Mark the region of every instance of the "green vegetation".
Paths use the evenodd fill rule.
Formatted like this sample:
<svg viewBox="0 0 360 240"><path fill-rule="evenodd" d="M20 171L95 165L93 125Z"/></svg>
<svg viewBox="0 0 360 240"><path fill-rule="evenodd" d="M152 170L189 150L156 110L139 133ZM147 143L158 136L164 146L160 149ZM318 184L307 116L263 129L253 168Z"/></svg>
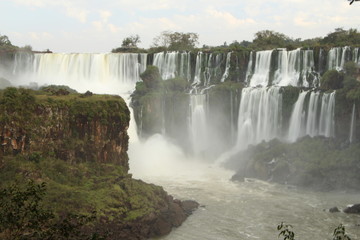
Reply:
<svg viewBox="0 0 360 240"><path fill-rule="evenodd" d="M117 53L121 52L125 53L128 52L133 53L137 53L146 52L146 50L138 48L138 44L141 42L140 37L140 36L136 34L137 35L132 35L123 39L121 46L121 47L116 48L111 51L113 53Z"/></svg>
<svg viewBox="0 0 360 240"><path fill-rule="evenodd" d="M184 33L180 32L164 31L158 36L154 38L153 42L153 46L154 48L158 48L160 47L165 48L170 51L174 51L189 50L194 49L198 43L198 38L199 38L198 34L194 33Z"/></svg>
<svg viewBox="0 0 360 240"><path fill-rule="evenodd" d="M14 179L18 182L25 182L31 180L38 182L46 181L48 187L47 194L43 199L43 205L48 208L53 210L58 216L70 213L83 214L87 214L92 211L96 211L100 217L104 217L110 221L117 219L118 221L133 220L155 211L155 207L162 203L162 188L154 185L146 184L141 181L131 179L131 177L122 166L114 164L102 164L90 162L76 163L72 164L62 160L51 157L45 157L38 153L14 156L5 156L1 163L0 187L12 186Z"/></svg>
<svg viewBox="0 0 360 240"><path fill-rule="evenodd" d="M53 92L70 88L62 86L51 86L38 91L24 89L8 88L0 92L0 138L1 142L0 163L0 186L1 190L0 211L8 212L10 208L21 207L10 212L19 213L15 216L1 214L0 218L8 216L12 218L3 220L11 225L0 224L0 238L11 239L91 239L77 234L89 233L89 229L107 227L121 230L125 225L141 219L146 216L156 217L160 208L167 205L167 193L160 187L135 180L128 173L128 158L127 154L128 138L126 131L130 116L128 108L121 97L107 95L81 94L70 92L66 95L58 95ZM97 218L89 226L87 220L93 211L97 211ZM29 181L36 183L28 187L21 184ZM45 187L41 182L46 182L47 190L45 195ZM57 238L55 234L64 236ZM15 198L8 197L13 194ZM47 234L52 234L49 238Z"/></svg>
<svg viewBox="0 0 360 240"><path fill-rule="evenodd" d="M16 240L55 239L61 240L70 239L76 240L85 239L93 240L98 239L106 239L95 233L86 234L83 228L91 222L95 220L95 213L89 216L85 215L67 214L66 216L56 217L53 211L44 208L43 204L43 200L46 194L46 187L45 183L36 184L32 181L28 181L27 185L19 184L14 184L6 188L0 189L0 238L3 239Z"/></svg>
<svg viewBox="0 0 360 240"><path fill-rule="evenodd" d="M339 89L343 87L344 75L344 74L339 72L336 70L330 70L326 72L325 72L323 76L321 78L321 88L325 89L326 90L334 90Z"/></svg>

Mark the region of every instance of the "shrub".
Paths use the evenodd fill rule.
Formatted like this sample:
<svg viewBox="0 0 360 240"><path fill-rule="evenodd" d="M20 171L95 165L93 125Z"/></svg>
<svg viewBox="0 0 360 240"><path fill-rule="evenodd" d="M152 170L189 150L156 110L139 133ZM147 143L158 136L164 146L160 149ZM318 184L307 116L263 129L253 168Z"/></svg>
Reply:
<svg viewBox="0 0 360 240"><path fill-rule="evenodd" d="M325 90L334 90L342 88L343 85L344 75L343 73L339 72L336 70L330 70L326 72L325 72L321 79L321 88Z"/></svg>

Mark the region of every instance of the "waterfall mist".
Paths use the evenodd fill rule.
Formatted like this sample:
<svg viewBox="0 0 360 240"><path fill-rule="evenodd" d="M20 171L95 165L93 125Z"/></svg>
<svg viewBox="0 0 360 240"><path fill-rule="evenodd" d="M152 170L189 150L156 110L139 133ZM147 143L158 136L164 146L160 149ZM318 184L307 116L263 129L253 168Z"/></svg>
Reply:
<svg viewBox="0 0 360 240"><path fill-rule="evenodd" d="M248 65L243 68L244 74L235 77L244 81L226 85L235 78L231 73L231 59L235 59L232 53L211 53L165 52L155 54L152 62L143 54L52 54L16 55L7 74L13 85L28 85L35 81L38 86L53 84L66 85L80 92L91 91L95 93L120 94L130 107L131 94L147 65L157 65L164 82L174 77L183 77L189 83L190 89L180 97L175 94L170 98L155 97L146 99L137 113L139 121L135 122L134 112L131 108L131 119L128 133L130 137L129 156L130 173L136 178L160 185L176 197L186 199L195 199L203 206L180 228L163 239L274 239L278 234L275 225L285 220L297 227L296 231L301 238L310 239L315 235L323 239L331 237L332 229L343 221L353 236L360 236L357 217L330 213L322 210L357 202L359 194L314 192L291 186L265 182L274 180L266 174L278 171L271 165L280 162L283 169L291 171L293 166L286 168L286 157L298 152L281 152L284 145L298 142L305 138L321 137L327 145L335 135L335 91L324 92L310 88L319 86L314 57L313 51L296 49L291 51L281 49L249 53ZM261 181L246 177L240 182L229 181L237 170L245 168L259 149L264 152L265 160L264 166L270 166L269 171L261 165L253 165L264 175ZM324 69L341 68L348 58L349 48L332 49ZM353 109L350 132L346 131L346 137L351 141L355 139L355 114ZM145 126L151 119L145 119L148 112L154 113L156 122L150 132ZM274 156L267 153L273 146L277 147ZM305 181L321 174L305 175ZM357 49L352 56L359 59ZM216 90L218 83L224 84ZM290 91L291 99L285 92ZM303 87L301 91L293 87ZM299 157L298 161L308 161Z"/></svg>

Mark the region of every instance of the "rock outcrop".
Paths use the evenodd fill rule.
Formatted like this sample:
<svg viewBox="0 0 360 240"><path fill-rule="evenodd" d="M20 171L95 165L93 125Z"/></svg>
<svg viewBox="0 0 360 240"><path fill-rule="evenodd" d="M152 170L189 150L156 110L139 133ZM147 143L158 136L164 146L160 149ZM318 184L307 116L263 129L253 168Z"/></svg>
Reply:
<svg viewBox="0 0 360 240"><path fill-rule="evenodd" d="M106 233L109 239L144 239L168 234L172 228L180 226L198 205L196 202L175 200L160 187L133 179L128 172L129 168L127 151L129 138L127 133L130 117L129 110L123 99L117 96L72 94L59 96L41 92L34 92L24 89L8 88L0 93L0 172L6 175L5 181L0 183L0 187L16 179L29 179L39 182L45 180L49 185L48 202L49 207L56 205L56 211L64 212L80 210L82 213L96 209L100 217L94 225L100 233Z"/></svg>

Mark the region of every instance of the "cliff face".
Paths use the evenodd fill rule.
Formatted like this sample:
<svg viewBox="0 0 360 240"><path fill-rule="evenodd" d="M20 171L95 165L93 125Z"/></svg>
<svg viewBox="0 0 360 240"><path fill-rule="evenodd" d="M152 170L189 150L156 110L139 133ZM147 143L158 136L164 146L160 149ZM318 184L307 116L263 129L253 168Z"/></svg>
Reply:
<svg viewBox="0 0 360 240"><path fill-rule="evenodd" d="M128 144L128 139L127 130L129 123L129 111L124 101L120 97L110 96L95 96L87 98L83 97L67 96L68 98L52 96L38 96L34 99L30 101L24 101L16 96L25 94L23 89L14 94L13 102L7 105L2 106L6 113L0 125L1 156L16 154L30 155L36 152L41 152L46 155L50 155L66 161L70 163L77 162L83 162L114 163L119 164L128 170L128 158L127 154ZM16 106L20 106L20 110L27 108L32 112L16 111Z"/></svg>
<svg viewBox="0 0 360 240"><path fill-rule="evenodd" d="M24 89L8 88L0 92L0 188L16 183L20 185L28 180L47 183L48 189L44 202L45 206L55 211L60 216L67 213L84 214L96 211L98 218L90 230L102 234L107 235L107 239L144 239L163 235L169 233L173 227L179 227L198 205L196 202L175 200L160 187L133 179L128 172L129 168L127 151L129 138L127 134L130 116L129 110L123 99L117 96L97 95L88 96L73 94L62 96L56 96L42 92L34 92Z"/></svg>

